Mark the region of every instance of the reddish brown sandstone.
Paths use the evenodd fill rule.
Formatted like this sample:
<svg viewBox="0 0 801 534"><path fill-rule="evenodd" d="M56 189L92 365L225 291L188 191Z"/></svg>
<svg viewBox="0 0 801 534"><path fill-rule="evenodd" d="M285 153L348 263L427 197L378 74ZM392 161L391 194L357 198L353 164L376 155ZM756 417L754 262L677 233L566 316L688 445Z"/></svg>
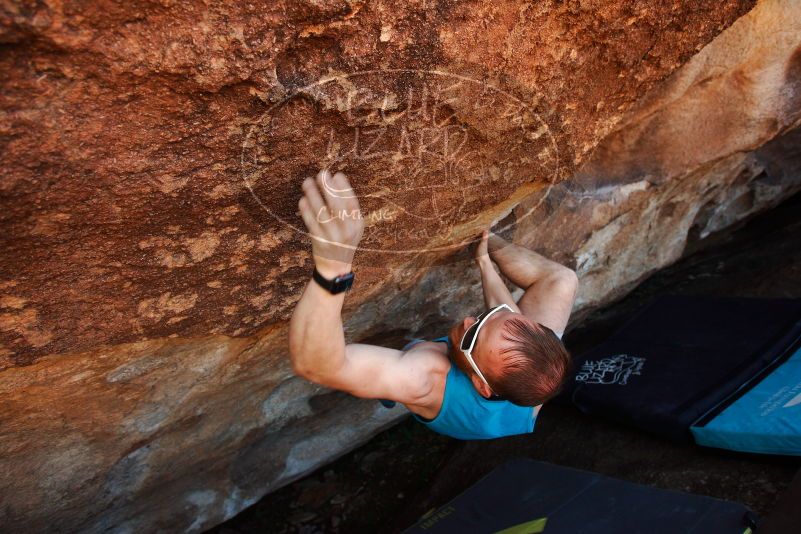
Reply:
<svg viewBox="0 0 801 534"><path fill-rule="evenodd" d="M574 265L583 277L580 305L586 308L620 295L641 277L681 255L687 236L698 237L775 203L798 187L797 156L791 150L799 117L799 7L789 0L752 1L630 2L607 0L593 3L383 2L96 4L89 8L52 2L5 7L2 29L2 132L0 312L0 524L26 530L201 529L223 520L263 494L366 439L404 414L328 391L292 377L286 358L285 324L309 272L308 241L291 229L300 178L331 160L345 165L373 214L395 202L407 209L369 227L366 242L374 248L444 248L434 253L359 253L357 286L347 300L347 332L350 340L441 326L478 306L478 289L464 253L446 246L474 236L479 225L507 214L516 239ZM346 151L357 127L384 159ZM401 151L406 136L417 141L431 133L425 157ZM457 158L443 147L443 131L453 131L467 149ZM455 169L487 170L480 189ZM437 199L460 208L426 220ZM435 101L440 115L409 114ZM384 70L383 75L352 76L366 70Z"/></svg>

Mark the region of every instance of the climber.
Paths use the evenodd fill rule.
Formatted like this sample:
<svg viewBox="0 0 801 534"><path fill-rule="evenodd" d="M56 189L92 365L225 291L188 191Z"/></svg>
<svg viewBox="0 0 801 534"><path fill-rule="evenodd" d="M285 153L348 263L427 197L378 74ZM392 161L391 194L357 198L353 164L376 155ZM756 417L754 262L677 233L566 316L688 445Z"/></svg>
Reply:
<svg viewBox="0 0 801 534"><path fill-rule="evenodd" d="M487 311L475 317L467 316L451 327L448 335L431 341L414 340L401 350L345 341L341 313L345 292L353 282L352 261L364 229L359 203L345 175L324 170L303 182L298 208L311 238L315 269L292 315L289 337L291 361L294 372L310 381L364 398L378 399L388 408L399 402L406 406L415 418L435 431L460 439L486 439L531 432L541 405L556 394L571 370L570 357L561 340L575 297L578 281L573 271L485 230L474 255L481 275ZM492 262L515 284L526 290L516 303Z"/></svg>

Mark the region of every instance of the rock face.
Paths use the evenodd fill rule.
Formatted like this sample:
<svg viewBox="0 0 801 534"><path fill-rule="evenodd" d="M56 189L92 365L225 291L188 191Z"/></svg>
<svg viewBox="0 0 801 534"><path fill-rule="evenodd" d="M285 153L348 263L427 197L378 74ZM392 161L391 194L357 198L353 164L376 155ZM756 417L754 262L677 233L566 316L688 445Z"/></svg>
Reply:
<svg viewBox="0 0 801 534"><path fill-rule="evenodd" d="M264 494L363 442L407 413L327 390L293 377L287 361L286 324L310 271L309 245L294 211L302 178L326 163L349 172L371 218L357 259L358 283L346 301L348 339L399 344L409 335L432 335L480 306L480 289L464 244L496 217L514 239L574 266L582 278L577 313L620 296L650 272L679 258L689 242L776 203L801 187L798 125L801 120L801 6L792 0L695 2L691 5L606 0L599 2L478 3L278 2L235 5L94 3L90 8L55 2L5 7L2 29L2 136L0 300L0 524L8 530L104 531L200 530L222 521Z"/></svg>

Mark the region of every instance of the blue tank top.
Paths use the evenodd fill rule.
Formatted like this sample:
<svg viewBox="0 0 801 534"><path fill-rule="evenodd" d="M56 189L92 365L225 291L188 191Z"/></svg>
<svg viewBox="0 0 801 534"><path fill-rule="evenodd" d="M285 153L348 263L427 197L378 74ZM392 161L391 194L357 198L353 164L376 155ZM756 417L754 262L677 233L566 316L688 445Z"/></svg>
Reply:
<svg viewBox="0 0 801 534"><path fill-rule="evenodd" d="M413 413L413 417L436 432L456 438L466 440L488 439L533 432L536 414L535 408L519 406L509 401L487 399L480 395L473 385L469 377L452 363L447 376L442 404L439 412L434 419L428 419ZM446 342L451 349L449 338L445 336L432 341ZM415 340L405 346L404 350L416 343L424 340ZM381 400L385 407L391 407L387 401Z"/></svg>

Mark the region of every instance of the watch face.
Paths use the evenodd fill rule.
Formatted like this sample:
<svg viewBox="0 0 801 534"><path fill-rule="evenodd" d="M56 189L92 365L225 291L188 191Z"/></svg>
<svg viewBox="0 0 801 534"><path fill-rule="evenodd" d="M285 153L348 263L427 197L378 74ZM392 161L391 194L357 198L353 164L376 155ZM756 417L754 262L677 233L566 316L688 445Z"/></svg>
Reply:
<svg viewBox="0 0 801 534"><path fill-rule="evenodd" d="M333 288L335 292L340 292L348 290L351 286L353 282L354 276L352 272L345 275L339 276L334 279L333 284Z"/></svg>

